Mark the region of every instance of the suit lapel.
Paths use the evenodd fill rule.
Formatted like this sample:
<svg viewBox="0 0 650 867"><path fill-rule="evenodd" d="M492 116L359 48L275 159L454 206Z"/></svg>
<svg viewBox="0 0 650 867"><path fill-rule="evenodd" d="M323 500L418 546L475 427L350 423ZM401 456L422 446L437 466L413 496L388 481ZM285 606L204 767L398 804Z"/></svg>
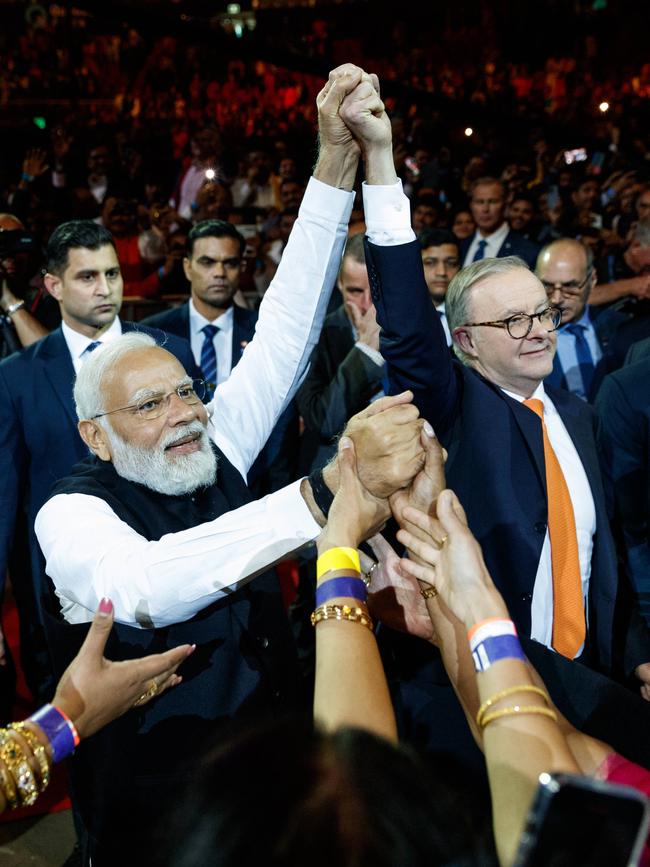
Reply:
<svg viewBox="0 0 650 867"><path fill-rule="evenodd" d="M554 389L550 388L548 393L558 412L577 451L586 473L592 492L600 490L602 482L599 462L594 439L590 412L585 404L577 404L574 397L561 389ZM594 501L597 502L599 498L594 495Z"/></svg>
<svg viewBox="0 0 650 867"><path fill-rule="evenodd" d="M44 339L39 356L42 363L44 379L48 381L67 413L76 429L77 419L73 398L73 388L75 377L74 369L66 341L60 328L58 328Z"/></svg>

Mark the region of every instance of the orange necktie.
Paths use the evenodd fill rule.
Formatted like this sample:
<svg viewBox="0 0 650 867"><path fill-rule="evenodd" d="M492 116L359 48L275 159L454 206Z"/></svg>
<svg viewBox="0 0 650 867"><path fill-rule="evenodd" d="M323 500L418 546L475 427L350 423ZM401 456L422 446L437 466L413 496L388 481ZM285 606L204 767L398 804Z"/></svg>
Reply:
<svg viewBox="0 0 650 867"><path fill-rule="evenodd" d="M528 399L523 403L540 417L542 424L548 507L548 527L550 540L553 584L553 617L552 646L559 653L570 659L575 658L585 640L586 632L577 536L573 506L566 481L559 462L550 442L544 420L543 402L538 399Z"/></svg>

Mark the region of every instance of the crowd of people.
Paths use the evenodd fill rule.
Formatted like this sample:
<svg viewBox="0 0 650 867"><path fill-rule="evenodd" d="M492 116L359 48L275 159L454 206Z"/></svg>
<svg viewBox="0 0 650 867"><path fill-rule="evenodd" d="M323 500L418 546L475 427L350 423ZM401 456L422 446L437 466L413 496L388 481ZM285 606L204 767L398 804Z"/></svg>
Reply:
<svg viewBox="0 0 650 867"><path fill-rule="evenodd" d="M84 860L109 865L128 850L135 862L199 865L218 847L233 863L272 852L278 864L301 856L325 863L428 863L434 850L443 863L487 863L494 855L480 832L451 826L435 804L463 797L390 742L445 756L440 766L481 792L487 763L497 857L512 863L540 772L561 771L630 783L648 794L650 670L649 360L650 356L650 169L638 118L597 109L611 91L592 88L583 139L562 138L552 120L578 94L557 81L578 79L568 63L550 60L542 74L485 67L485 99L434 67L394 91L355 66L338 67L327 81L248 59L213 63L169 36L146 47L140 33L77 39L53 53L63 22L34 14L2 80L3 99L68 96L71 76L84 103L51 122L5 162L0 237L2 328L0 354L0 576L9 577L21 618L21 663L41 713L6 732L0 746L0 787L7 806L30 803L47 783L50 764L71 753L71 789ZM505 129L445 130L444 116L417 89L472 103L501 99L506 82L519 108L550 117L509 141ZM287 615L272 566L289 557L301 562L297 597ZM12 656L2 645L3 720L11 719ZM318 727L276 720L312 701ZM160 817L179 813L173 846L161 844ZM619 100L647 97L643 70ZM343 815L348 809L373 819L361 835ZM389 787L393 826L375 816ZM197 783L180 811L179 794L189 777ZM221 746L199 759L216 734ZM419 813L404 809L419 792ZM283 774L276 804L267 801Z"/></svg>

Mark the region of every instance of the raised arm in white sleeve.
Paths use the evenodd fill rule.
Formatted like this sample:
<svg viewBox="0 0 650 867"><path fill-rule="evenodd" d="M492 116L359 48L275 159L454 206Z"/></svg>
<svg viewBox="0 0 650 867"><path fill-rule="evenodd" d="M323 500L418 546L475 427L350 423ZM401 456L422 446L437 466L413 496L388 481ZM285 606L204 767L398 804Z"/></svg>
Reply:
<svg viewBox="0 0 650 867"><path fill-rule="evenodd" d="M300 493L300 481L275 493L187 530L166 535L157 541L148 541L118 517L104 500L84 494L59 494L48 501L36 517L35 530L46 560L46 572L53 580L65 620L71 623L89 622L101 598L107 596L113 600L116 621L145 628L160 627L187 620L220 597L236 590L257 574L317 536L320 531Z"/></svg>
<svg viewBox="0 0 650 867"><path fill-rule="evenodd" d="M303 376L312 351L318 339L329 299L339 267L354 198L354 194L323 183L311 177L299 213L275 276L262 302L254 338L246 348L240 361L227 381L218 387L213 401L209 433L217 445L244 477L268 438L279 416L293 396Z"/></svg>

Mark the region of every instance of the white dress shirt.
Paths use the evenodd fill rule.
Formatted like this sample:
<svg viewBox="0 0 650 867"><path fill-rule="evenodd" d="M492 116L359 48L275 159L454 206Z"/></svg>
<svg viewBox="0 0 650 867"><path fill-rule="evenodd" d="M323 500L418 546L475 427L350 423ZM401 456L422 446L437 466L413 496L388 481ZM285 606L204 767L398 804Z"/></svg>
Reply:
<svg viewBox="0 0 650 867"><path fill-rule="evenodd" d="M594 500L584 468L573 442L555 406L540 384L531 397L542 400L544 407L544 418L550 443L557 457L566 481L573 507L577 536L583 599L587 612L586 600L588 596L594 535L596 531L596 516ZM537 641L552 649L553 610L553 583L550 538L547 528L535 579L531 609L531 637ZM522 403L524 398L506 390L507 395Z"/></svg>
<svg viewBox="0 0 650 867"><path fill-rule="evenodd" d="M109 329L98 338L90 338L72 329L64 322L61 323L62 332L72 359L75 375L78 373L87 357L86 351L89 345L99 339L102 345L110 342L121 336L122 332L121 323L117 315ZM96 352L101 351L101 345L94 350Z"/></svg>
<svg viewBox="0 0 650 867"><path fill-rule="evenodd" d="M485 240L486 244L484 250L484 254L483 258L496 258L500 249L504 242L510 230L507 222L504 222L499 229L489 235L484 236L478 231L476 231L464 260L463 265L465 266L472 263L480 242Z"/></svg>
<svg viewBox="0 0 650 867"><path fill-rule="evenodd" d="M47 573L53 581L67 622L88 622L103 595L113 599L116 620L134 626L163 626L188 619L216 599L236 589L260 571L317 536L320 531L300 493L300 481L280 491L193 528L149 542L116 516L103 499L79 493L53 496L39 512L34 526L45 557ZM210 436L244 478L300 383L319 334L338 271L354 196L311 179L279 268L261 304L256 333L228 380L221 385L208 408L211 417L208 428ZM138 610L147 610L147 622L138 622Z"/></svg>
<svg viewBox="0 0 650 867"><path fill-rule="evenodd" d="M448 347L452 347L452 340L445 309L445 303L444 301L434 307L439 314L440 319L446 338Z"/></svg>
<svg viewBox="0 0 650 867"><path fill-rule="evenodd" d="M219 329L213 338L213 344L215 348L217 364L217 385L221 384L229 377L232 367L232 346L234 322L234 311L232 306L221 316L212 321L203 316L195 307L192 299L189 300L190 343L197 366L201 368L201 353L205 338L202 329L209 324L215 325Z"/></svg>

